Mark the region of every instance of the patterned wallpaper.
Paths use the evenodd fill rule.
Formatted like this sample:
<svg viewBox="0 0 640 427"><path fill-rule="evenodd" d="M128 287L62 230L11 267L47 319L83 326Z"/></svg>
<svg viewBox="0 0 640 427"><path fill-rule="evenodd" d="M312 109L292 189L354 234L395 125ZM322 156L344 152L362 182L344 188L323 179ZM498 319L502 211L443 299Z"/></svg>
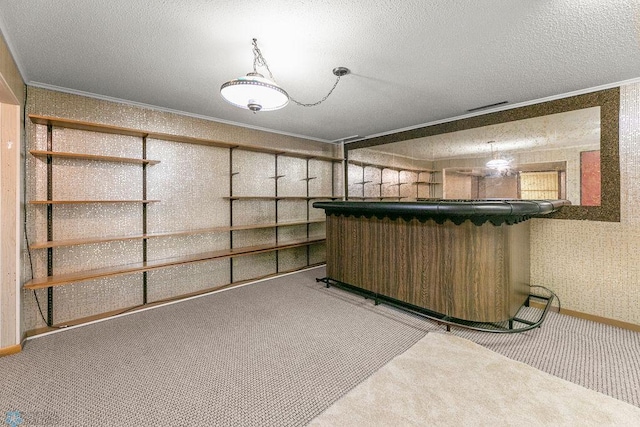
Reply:
<svg viewBox="0 0 640 427"><path fill-rule="evenodd" d="M531 222L531 283L552 288L558 295L564 308L588 314L640 325L640 83L620 87L620 146L621 192L621 223L563 220L536 219Z"/></svg>
<svg viewBox="0 0 640 427"><path fill-rule="evenodd" d="M150 139L146 142L147 158L161 162L147 167L147 199L161 201L147 206L147 233L197 230L231 225L230 190L236 196L275 196L275 158L274 154ZM28 91L27 109L28 113L244 144L261 145L323 156L337 156L339 146L237 127L189 117L30 87ZM302 247L237 258L206 261L155 270L148 273L148 303L226 285L231 279L239 281L299 268L324 261L324 244ZM53 199L58 200L142 200L143 168L138 164L53 158ZM136 273L54 287L54 324L142 304L142 273ZM53 210L53 240L135 235L142 233L143 211L140 204L89 204L54 205ZM143 240L119 240L55 248L53 252L53 273L62 274L128 264L142 261ZM53 128L53 150L138 158L142 157L142 138L60 128ZM148 239L147 252L149 261L227 249L230 245L230 231L210 232ZM307 160L298 158L278 156L279 196L306 196ZM233 225L276 223L276 213L274 200L233 201ZM309 160L309 171L314 177L309 186L310 195L331 195L334 188L332 180L341 164L320 160ZM27 154L26 200L45 200L47 196L45 160ZM27 232L30 243L47 241L47 206L28 204L27 209ZM233 248L276 243L276 229L268 228L233 232ZM22 295L23 331L44 326L33 292L24 290ZM307 200L279 201L278 222L307 220ZM27 149L47 150L46 126L26 124ZM279 228L278 242L306 239L307 225ZM34 276L47 276L47 250L31 250ZM324 237L324 224L310 224L310 237ZM43 288L36 293L46 317L47 293ZM31 264L25 252L23 278L31 279ZM324 218L324 212L310 208L310 218Z"/></svg>

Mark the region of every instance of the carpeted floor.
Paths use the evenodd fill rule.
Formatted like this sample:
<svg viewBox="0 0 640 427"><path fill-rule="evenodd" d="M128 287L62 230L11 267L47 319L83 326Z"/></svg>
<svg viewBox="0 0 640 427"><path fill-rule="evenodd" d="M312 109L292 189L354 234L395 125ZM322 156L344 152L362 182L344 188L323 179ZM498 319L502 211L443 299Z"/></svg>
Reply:
<svg viewBox="0 0 640 427"><path fill-rule="evenodd" d="M442 327L334 288L327 289L314 278L324 276L324 269L318 268L271 280L30 340L21 354L0 358L0 422L7 413L19 415L25 424L53 424L74 426L157 425L293 426L304 425L396 356L406 351L431 331L443 331ZM570 374L591 385L593 389L603 388L602 375L624 377L617 380L607 379L608 393L638 406L638 334L630 335L596 325L572 330L573 320L565 322L565 316L553 315L540 329L517 336L466 336L495 351L532 359L528 362L561 377L568 366ZM614 348L613 354L606 358L596 351ZM594 336L606 341L601 346L593 345ZM601 360L605 360L606 368L594 368ZM469 332L453 329L454 333L465 336Z"/></svg>
<svg viewBox="0 0 640 427"><path fill-rule="evenodd" d="M47 418L65 426L162 425L215 426L302 426L345 393L397 355L408 349L425 335L425 331L399 322L335 297L314 282L320 270L310 270L304 272L251 285L30 340L21 353L0 359L0 418L10 411L18 411L24 421Z"/></svg>
<svg viewBox="0 0 640 427"><path fill-rule="evenodd" d="M640 333L552 312L548 316L541 328L520 334L506 335L485 334L461 329L452 330L453 334L473 341L487 348L510 358L527 364L548 373L631 404L640 407Z"/></svg>
<svg viewBox="0 0 640 427"><path fill-rule="evenodd" d="M592 427L613 426L637 426L640 419L640 408L550 375L523 363L512 360L465 339L446 333L431 332L408 350L395 358L349 392L312 421L309 427L341 427L362 426L372 427L403 426L545 426L588 426Z"/></svg>

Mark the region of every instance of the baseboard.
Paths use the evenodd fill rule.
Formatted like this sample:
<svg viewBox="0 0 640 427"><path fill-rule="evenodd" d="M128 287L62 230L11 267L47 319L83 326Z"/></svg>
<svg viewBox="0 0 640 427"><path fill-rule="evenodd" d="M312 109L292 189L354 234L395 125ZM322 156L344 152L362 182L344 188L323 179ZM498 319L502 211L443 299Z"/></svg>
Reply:
<svg viewBox="0 0 640 427"><path fill-rule="evenodd" d="M7 356L13 354L19 353L22 349L22 344L18 344L10 346L1 348L0 349L0 357Z"/></svg>
<svg viewBox="0 0 640 427"><path fill-rule="evenodd" d="M560 311L561 314L592 321L612 326L637 332L640 332L640 325L608 318L589 314L577 311L562 308ZM536 301L531 300L529 304L533 307L543 309L545 304Z"/></svg>

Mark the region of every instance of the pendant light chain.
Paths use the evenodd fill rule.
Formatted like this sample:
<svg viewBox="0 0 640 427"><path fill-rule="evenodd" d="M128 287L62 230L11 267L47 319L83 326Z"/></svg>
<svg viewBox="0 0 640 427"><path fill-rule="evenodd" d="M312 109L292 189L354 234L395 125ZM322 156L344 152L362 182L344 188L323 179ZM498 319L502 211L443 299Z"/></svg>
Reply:
<svg viewBox="0 0 640 427"><path fill-rule="evenodd" d="M291 101L300 106L305 107L312 107L320 104L326 100L332 93L336 87L340 80L341 76L339 75L338 75L334 84L330 91L320 100L314 103L307 104L299 102L290 95L289 97Z"/></svg>
<svg viewBox="0 0 640 427"><path fill-rule="evenodd" d="M333 86L327 94L320 100L314 103L303 103L298 101L289 94L289 99L296 104L303 107L311 107L319 105L327 99L333 92L337 86L342 76L348 74L349 70L343 67L338 67L332 71L337 77ZM263 67L267 70L270 78L273 82L277 83L270 69L257 44L257 39L253 37L253 50L254 58L253 69L255 73L258 73L257 68L258 66Z"/></svg>
<svg viewBox="0 0 640 427"><path fill-rule="evenodd" d="M260 50L257 45L257 39L253 37L253 50L254 58L253 69L255 73L258 73L257 66L262 66L268 71L270 79L275 82L276 82L270 69Z"/></svg>

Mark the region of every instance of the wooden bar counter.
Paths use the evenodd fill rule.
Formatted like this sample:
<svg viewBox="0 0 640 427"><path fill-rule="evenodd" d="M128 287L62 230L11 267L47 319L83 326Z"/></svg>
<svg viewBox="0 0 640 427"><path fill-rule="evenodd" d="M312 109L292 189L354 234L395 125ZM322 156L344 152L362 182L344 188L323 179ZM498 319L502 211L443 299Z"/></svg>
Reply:
<svg viewBox="0 0 640 427"><path fill-rule="evenodd" d="M317 202L312 206L325 209L327 217L327 275L330 279L405 303L460 320L476 322L499 322L511 319L529 296L529 224L526 220L532 217L549 214L570 203L563 200L544 201L496 200L442 201L430 202L353 202L347 201Z"/></svg>

